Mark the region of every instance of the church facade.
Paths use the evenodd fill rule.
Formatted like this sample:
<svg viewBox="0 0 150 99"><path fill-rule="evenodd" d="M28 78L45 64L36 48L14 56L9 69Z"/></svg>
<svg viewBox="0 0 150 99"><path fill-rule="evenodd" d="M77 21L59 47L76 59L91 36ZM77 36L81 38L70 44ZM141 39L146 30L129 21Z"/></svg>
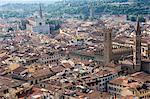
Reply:
<svg viewBox="0 0 150 99"><path fill-rule="evenodd" d="M41 4L40 5L39 15L33 18L30 18L29 21L29 25L27 26L28 28L28 30L30 30L34 32L36 32L42 34L50 34L50 28L49 24L46 24L46 19L44 15L43 17L43 14Z"/></svg>

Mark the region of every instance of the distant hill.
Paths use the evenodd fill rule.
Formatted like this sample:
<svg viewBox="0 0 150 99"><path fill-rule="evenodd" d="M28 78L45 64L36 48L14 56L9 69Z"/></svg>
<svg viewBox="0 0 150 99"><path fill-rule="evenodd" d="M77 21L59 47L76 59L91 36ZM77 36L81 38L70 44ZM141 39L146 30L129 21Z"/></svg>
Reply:
<svg viewBox="0 0 150 99"><path fill-rule="evenodd" d="M92 0L89 2L90 0L68 0L68 1L64 3L60 2L55 4L56 5L49 5L48 8L49 9L48 11L54 15L62 15L62 11L63 13L72 14L78 14L86 16L89 16L90 14L90 10L91 8L94 15L109 14L124 14L126 15L131 14L135 15L138 14L143 15L150 14L150 0Z"/></svg>
<svg viewBox="0 0 150 99"><path fill-rule="evenodd" d="M103 14L113 14L117 15L121 14L130 15L146 15L150 14L150 0L58 0L58 2L52 4L48 4L44 6L43 5L43 10L48 13L49 13L49 17L63 17L65 13L65 15L70 15L72 16L77 15L81 18L87 19L91 15L93 15L95 17L99 17ZM7 4L0 7L1 9L5 9L4 11L0 11L0 15L1 17L2 13L6 13L6 15L7 17L15 16L19 17L22 16L24 17L33 13L39 10L38 2L35 3L37 4L19 4L21 3L13 4ZM9 10L10 13L6 12L5 11L5 10ZM45 1L49 2L48 0L44 0L43 2ZM22 12L20 12L20 10L20 9L24 11ZM15 11L14 12L15 8L17 10ZM14 9L13 11L12 11L10 10ZM19 9L19 11L18 12L17 9ZM9 14L13 14L11 15L9 16ZM14 13L16 12L17 11L17 12L18 13ZM54 0L49 0L52 1ZM20 14L22 15L19 15Z"/></svg>

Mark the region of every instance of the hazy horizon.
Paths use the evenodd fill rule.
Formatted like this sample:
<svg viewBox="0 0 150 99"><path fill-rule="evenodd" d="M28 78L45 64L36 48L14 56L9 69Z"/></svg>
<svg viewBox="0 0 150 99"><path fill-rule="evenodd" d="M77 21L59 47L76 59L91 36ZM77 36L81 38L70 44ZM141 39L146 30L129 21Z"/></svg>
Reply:
<svg viewBox="0 0 150 99"><path fill-rule="evenodd" d="M0 5L10 3L52 3L56 1L61 1L59 0L0 0Z"/></svg>

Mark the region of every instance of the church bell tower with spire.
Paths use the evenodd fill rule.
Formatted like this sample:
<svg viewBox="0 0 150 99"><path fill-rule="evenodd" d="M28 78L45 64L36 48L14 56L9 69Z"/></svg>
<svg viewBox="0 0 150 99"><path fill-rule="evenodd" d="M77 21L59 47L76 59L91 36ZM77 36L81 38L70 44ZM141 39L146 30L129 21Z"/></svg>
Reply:
<svg viewBox="0 0 150 99"><path fill-rule="evenodd" d="M39 15L42 20L43 17L42 6L43 5L39 4L40 10L39 11Z"/></svg>
<svg viewBox="0 0 150 99"><path fill-rule="evenodd" d="M135 45L133 51L133 55L134 69L136 71L140 71L141 69L141 30L139 18L137 18L137 23L135 32L134 45Z"/></svg>
<svg viewBox="0 0 150 99"><path fill-rule="evenodd" d="M39 4L39 10L38 15L35 19L36 21L36 25L33 29L33 31L41 34L49 34L50 32L50 28L48 24L46 24L46 19L44 15L43 16L42 4Z"/></svg>
<svg viewBox="0 0 150 99"><path fill-rule="evenodd" d="M39 14L36 20L36 24L40 26L45 25L45 20L43 14L42 8L42 4L39 4Z"/></svg>

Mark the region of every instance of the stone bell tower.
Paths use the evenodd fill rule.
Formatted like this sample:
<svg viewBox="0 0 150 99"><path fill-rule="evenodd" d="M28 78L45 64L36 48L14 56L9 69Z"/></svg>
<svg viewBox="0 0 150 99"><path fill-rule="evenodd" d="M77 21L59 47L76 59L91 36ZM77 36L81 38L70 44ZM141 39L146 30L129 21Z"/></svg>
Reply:
<svg viewBox="0 0 150 99"><path fill-rule="evenodd" d="M107 29L103 30L105 31L104 36L104 60L106 65L110 63L112 59L112 29L105 28Z"/></svg>
<svg viewBox="0 0 150 99"><path fill-rule="evenodd" d="M141 30L139 18L138 17L137 22L135 33L137 33L135 35L134 42L133 55L134 69L136 71L140 71L141 69Z"/></svg>

